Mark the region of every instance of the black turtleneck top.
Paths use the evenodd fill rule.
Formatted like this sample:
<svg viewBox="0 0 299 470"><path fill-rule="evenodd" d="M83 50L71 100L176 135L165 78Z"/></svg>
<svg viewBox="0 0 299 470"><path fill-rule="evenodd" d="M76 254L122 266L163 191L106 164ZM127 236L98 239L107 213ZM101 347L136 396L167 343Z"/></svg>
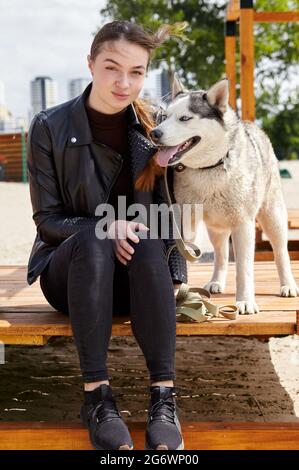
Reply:
<svg viewBox="0 0 299 470"><path fill-rule="evenodd" d="M95 143L101 143L106 145L111 148L121 156L123 161L121 170L111 190L109 198L107 202L114 206L116 218L118 218L117 209L117 197L121 195L126 197L126 207L134 203L134 196L131 169L131 161L128 140L128 131L127 108L115 114L106 114L98 111L90 107L86 100L85 106L93 138Z"/></svg>

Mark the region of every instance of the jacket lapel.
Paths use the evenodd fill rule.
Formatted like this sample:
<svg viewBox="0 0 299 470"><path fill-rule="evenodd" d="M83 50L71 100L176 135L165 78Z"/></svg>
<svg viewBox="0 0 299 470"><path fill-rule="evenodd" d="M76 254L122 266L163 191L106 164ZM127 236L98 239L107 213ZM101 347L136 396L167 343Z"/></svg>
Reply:
<svg viewBox="0 0 299 470"><path fill-rule="evenodd" d="M157 150L157 148L144 134L144 130L139 120L133 104L130 104L127 109L128 117L128 132L129 146L131 157L131 165L133 181L137 179L139 173L144 169L151 158ZM74 100L71 109L68 142L68 146L74 147L82 145L91 145L93 141L91 132L85 108L85 101L90 93L92 85L92 81L80 96Z"/></svg>

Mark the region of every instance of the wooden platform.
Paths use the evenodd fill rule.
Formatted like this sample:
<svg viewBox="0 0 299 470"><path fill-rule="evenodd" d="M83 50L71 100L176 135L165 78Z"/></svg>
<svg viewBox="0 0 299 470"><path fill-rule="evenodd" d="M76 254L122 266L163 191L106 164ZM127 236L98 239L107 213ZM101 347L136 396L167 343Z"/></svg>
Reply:
<svg viewBox="0 0 299 470"><path fill-rule="evenodd" d="M288 225L289 229L299 229L299 209L288 209Z"/></svg>
<svg viewBox="0 0 299 470"><path fill-rule="evenodd" d="M263 232L261 227L256 222L256 233L255 256L255 261L273 261L274 259L273 253L271 245L269 241L263 238ZM299 209L288 209L288 230L299 230ZM298 238L294 239L290 239L288 242L288 250L291 260L299 260L299 242Z"/></svg>
<svg viewBox="0 0 299 470"><path fill-rule="evenodd" d="M285 450L290 449L299 451L299 424L295 423L239 423L217 422L187 422L182 424L182 429L186 450ZM13 449L18 450L92 450L87 431L79 423L26 423L0 423L0 449L5 450ZM136 451L144 449L145 423L128 423Z"/></svg>
<svg viewBox="0 0 299 470"><path fill-rule="evenodd" d="M43 297L38 281L29 287L26 282L26 268L21 266L1 266L0 271L0 340L7 344L21 344L44 345L50 336L71 336L72 332L68 317L52 308ZM260 310L260 314L239 316L235 322L219 318L212 321L199 324L191 323L177 323L177 335L248 335L260 336L287 335L297 333L299 329L299 313L298 298L280 298L279 293L279 285L277 272L273 262L260 262L255 264L255 277L257 300ZM195 286L202 286L209 280L212 270L212 264L205 263L203 264L189 265L189 284ZM213 301L220 305L235 303L235 266L232 262L229 266L227 293L223 294L213 295ZM112 334L116 336L132 335L128 313L127 317L114 317ZM299 280L299 261L293 261L292 266L296 279Z"/></svg>
<svg viewBox="0 0 299 470"><path fill-rule="evenodd" d="M44 345L50 336L71 336L72 332L68 317L50 307L44 298L38 282L29 287L26 282L26 268L21 266L1 266L0 271L0 340L7 344ZM247 335L262 336L285 335L299 333L298 298L279 298L279 284L274 262L260 262L255 264L255 277L257 300L261 310L260 314L248 316L241 316L235 321L220 319L200 324L177 324L177 335ZM299 449L299 424L293 422L275 423L186 422L182 424L186 450L273 449ZM56 423L38 423L34 422L16 423L1 422L0 427L0 449L34 449L70 449L84 450L92 449L86 429L78 422ZM193 286L202 286L209 280L212 270L212 264L189 265L189 284ZM235 265L230 263L228 279L227 294L213 295L213 300L220 305L228 304L235 301ZM128 423L136 449L144 449L145 423ZM114 318L113 335L132 335L128 317ZM299 280L299 261L293 261L292 266L296 279Z"/></svg>

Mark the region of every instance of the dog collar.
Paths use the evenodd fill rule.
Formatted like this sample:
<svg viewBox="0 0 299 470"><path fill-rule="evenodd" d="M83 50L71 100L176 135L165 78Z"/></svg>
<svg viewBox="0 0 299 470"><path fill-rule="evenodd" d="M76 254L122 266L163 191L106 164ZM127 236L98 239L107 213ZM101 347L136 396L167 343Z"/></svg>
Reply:
<svg viewBox="0 0 299 470"><path fill-rule="evenodd" d="M211 169L219 166L223 164L225 159L228 157L229 153L228 151L226 155L226 156L222 158L214 165L206 167L199 167L196 169L201 170ZM175 169L177 172L181 172L187 167L181 163L179 163L175 168Z"/></svg>

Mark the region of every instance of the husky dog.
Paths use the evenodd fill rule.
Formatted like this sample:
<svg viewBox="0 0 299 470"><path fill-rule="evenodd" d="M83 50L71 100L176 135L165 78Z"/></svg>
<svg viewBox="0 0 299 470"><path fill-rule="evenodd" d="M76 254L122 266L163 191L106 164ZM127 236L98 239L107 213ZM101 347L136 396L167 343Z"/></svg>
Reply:
<svg viewBox="0 0 299 470"><path fill-rule="evenodd" d="M228 263L229 239L231 234L236 262L236 303L241 314L249 314L258 313L258 307L255 302L254 279L255 219L270 239L281 284L280 295L284 297L294 297L299 294L299 290L292 274L287 246L287 211L284 203L277 160L270 141L266 134L253 123L240 120L228 104L228 79L222 79L207 90L187 91L175 75L172 93L172 99L151 134L152 139L160 148L157 159L160 166L175 166L174 177L174 193L177 204L202 204L204 221L214 248L214 270L211 281L204 287L213 293L224 292Z"/></svg>

